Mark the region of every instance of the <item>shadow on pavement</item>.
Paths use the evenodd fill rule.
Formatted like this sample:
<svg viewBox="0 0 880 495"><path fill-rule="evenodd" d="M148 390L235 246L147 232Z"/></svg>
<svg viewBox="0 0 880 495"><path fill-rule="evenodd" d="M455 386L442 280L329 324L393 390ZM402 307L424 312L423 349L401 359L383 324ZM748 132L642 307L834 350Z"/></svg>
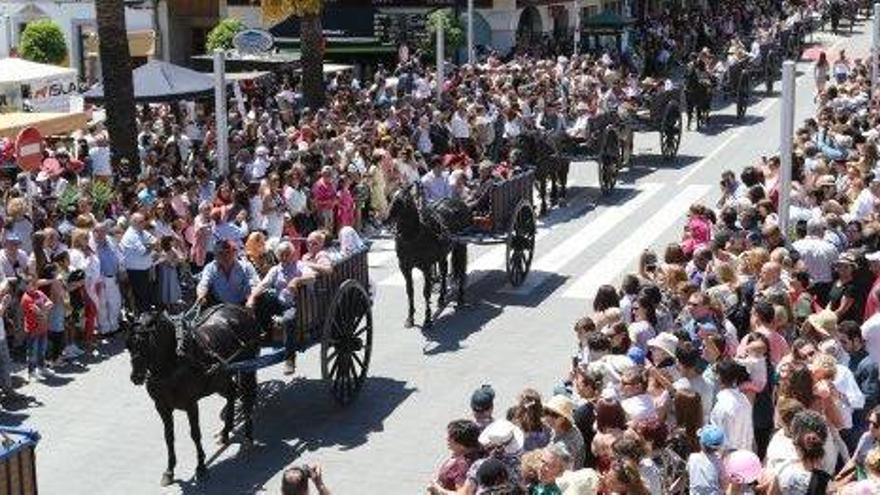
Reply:
<svg viewBox="0 0 880 495"><path fill-rule="evenodd" d="M348 450L366 444L370 435L384 430L383 422L416 390L403 381L382 377L368 377L361 393L349 407L341 407L333 400L323 380L299 379L290 383L274 380L261 383L261 391L272 395L260 398L255 420L256 445L246 453L238 453L209 466L210 478L204 482L196 483L194 478L177 481L183 494L223 493L235 494L257 492L272 477L289 465L321 461L302 457L320 448L335 447L341 450ZM203 426L207 456L211 457L217 447L209 444L208 426L215 423L205 421ZM178 453L191 456L191 449L184 447ZM194 473L181 473L191 478Z"/></svg>
<svg viewBox="0 0 880 495"><path fill-rule="evenodd" d="M427 342L423 347L423 354L427 356L437 355L456 351L461 349L461 343L474 333L481 329L487 323L502 313L503 308L489 303L482 299L476 300L477 295L486 292L475 289L483 284L481 282L468 287L469 298L466 294L466 303L461 306L453 305L451 311L446 311L435 318L433 327L429 330L420 329Z"/></svg>

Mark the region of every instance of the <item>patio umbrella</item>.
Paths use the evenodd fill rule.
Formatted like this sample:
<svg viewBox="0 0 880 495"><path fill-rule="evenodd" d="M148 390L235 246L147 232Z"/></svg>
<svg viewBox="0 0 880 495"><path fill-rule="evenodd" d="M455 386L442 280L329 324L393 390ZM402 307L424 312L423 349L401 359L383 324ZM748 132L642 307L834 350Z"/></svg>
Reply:
<svg viewBox="0 0 880 495"><path fill-rule="evenodd" d="M132 74L135 102L161 102L195 98L208 96L214 91L214 78L210 75L205 74L183 67L157 60L153 60L133 70ZM103 84L98 83L82 95L87 102L100 102L104 100L104 91Z"/></svg>

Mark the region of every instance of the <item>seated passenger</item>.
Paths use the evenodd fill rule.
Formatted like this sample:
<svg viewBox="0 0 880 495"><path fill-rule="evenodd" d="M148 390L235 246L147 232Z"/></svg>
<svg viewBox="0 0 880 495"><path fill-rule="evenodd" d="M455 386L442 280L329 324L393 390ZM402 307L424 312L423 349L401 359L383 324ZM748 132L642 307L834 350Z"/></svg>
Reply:
<svg viewBox="0 0 880 495"><path fill-rule="evenodd" d="M324 233L320 231L314 231L308 235L306 243L307 251L302 257L302 261L311 269L316 272L324 274L331 273L333 268L331 258L324 248L326 238Z"/></svg>

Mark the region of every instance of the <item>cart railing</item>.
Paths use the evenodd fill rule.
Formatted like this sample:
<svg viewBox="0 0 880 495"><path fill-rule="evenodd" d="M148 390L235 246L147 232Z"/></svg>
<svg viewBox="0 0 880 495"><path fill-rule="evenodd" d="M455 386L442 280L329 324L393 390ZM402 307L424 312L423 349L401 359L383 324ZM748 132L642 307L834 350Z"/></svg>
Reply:
<svg viewBox="0 0 880 495"><path fill-rule="evenodd" d="M498 182L491 188L491 213L492 231L497 233L506 230L510 219L517 205L524 199L531 202L534 180L534 170L526 170L510 178Z"/></svg>
<svg viewBox="0 0 880 495"><path fill-rule="evenodd" d="M40 438L38 433L33 430L0 426L0 495L37 495L37 489L35 457L35 447Z"/></svg>
<svg viewBox="0 0 880 495"><path fill-rule="evenodd" d="M347 280L351 279L356 280L365 288L369 288L368 264L367 259L368 247L333 261L333 270L329 273L319 273L314 283L305 285L299 287L296 294L297 322L295 341L298 346L302 346L319 338L321 330L331 303L340 286Z"/></svg>

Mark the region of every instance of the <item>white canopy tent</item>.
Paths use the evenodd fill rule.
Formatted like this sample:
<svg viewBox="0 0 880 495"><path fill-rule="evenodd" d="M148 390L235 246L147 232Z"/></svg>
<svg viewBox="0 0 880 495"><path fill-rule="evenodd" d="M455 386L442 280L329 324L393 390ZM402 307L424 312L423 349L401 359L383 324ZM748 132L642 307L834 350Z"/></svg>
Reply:
<svg viewBox="0 0 880 495"><path fill-rule="evenodd" d="M41 112L67 112L70 108L70 97L77 94L76 76L76 70L70 68L34 62L18 58L5 58L0 60L0 95L4 96L7 102L19 102L8 106L17 107L21 111L21 99L27 100L34 111Z"/></svg>
<svg viewBox="0 0 880 495"><path fill-rule="evenodd" d="M71 68L39 63L26 60L19 58L5 58L0 60L0 83L16 83L25 84L46 79L67 77L73 79L76 77L76 70Z"/></svg>

